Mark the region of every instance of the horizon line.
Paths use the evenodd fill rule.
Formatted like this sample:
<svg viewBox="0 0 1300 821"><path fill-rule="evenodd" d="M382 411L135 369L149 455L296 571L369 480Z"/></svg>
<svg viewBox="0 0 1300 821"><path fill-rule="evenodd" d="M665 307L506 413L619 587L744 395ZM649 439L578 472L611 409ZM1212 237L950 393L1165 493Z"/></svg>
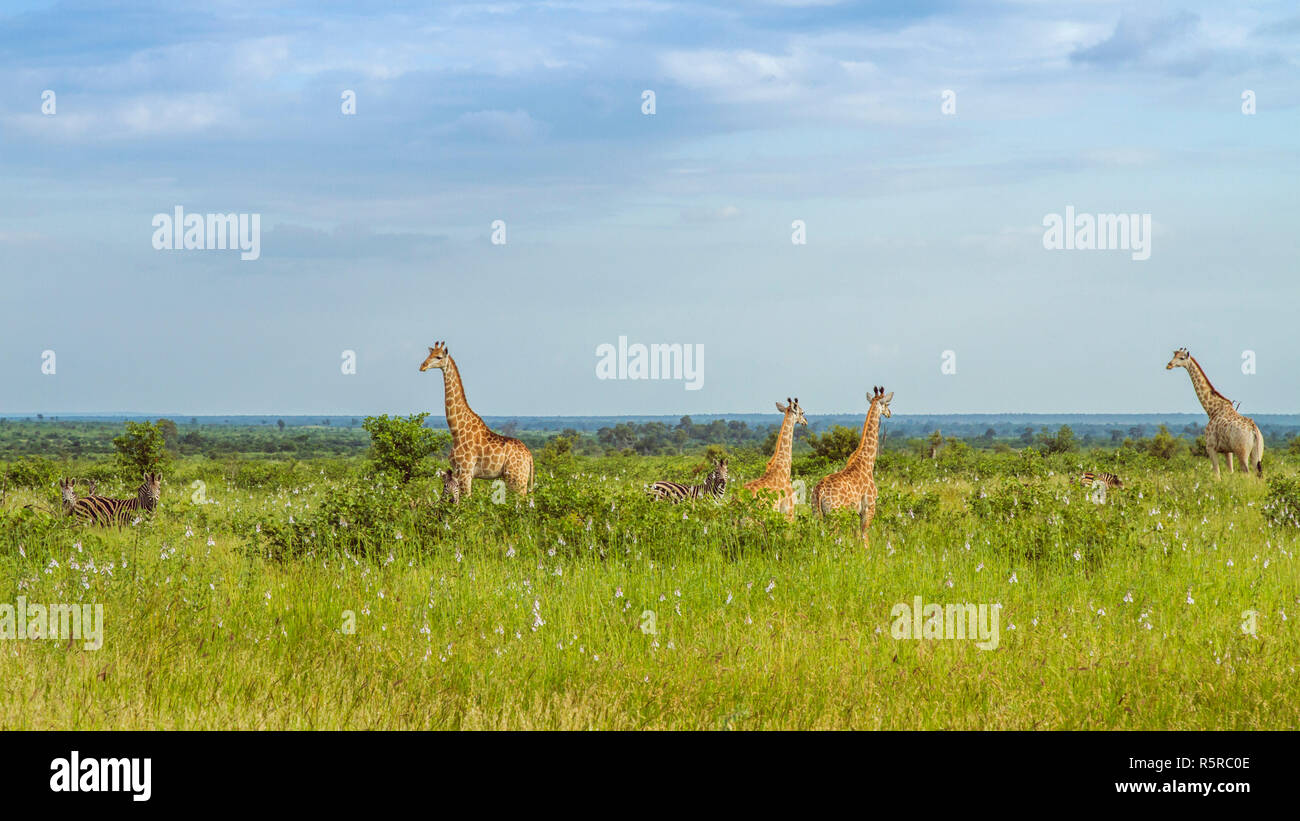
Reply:
<svg viewBox="0 0 1300 821"><path fill-rule="evenodd" d="M187 417L198 418L236 417L251 418L283 417L362 418L379 414L341 411L335 412L288 412L284 411L219 413L213 412L104 411L33 411L29 412L0 412L0 419L21 417L70 418L124 418L128 417L179 418ZM918 413L894 412L894 417L957 416L1166 416L1177 415L1204 416L1204 411L1018 411L949 411ZM639 417L724 416L780 416L774 411L699 411L691 412L566 414L562 413L480 413L480 417L502 419L575 419ZM863 409L848 411L822 411L809 416L859 416L865 414ZM1300 411L1252 411L1256 416L1300 416ZM445 418L445 414L429 411L430 416Z"/></svg>

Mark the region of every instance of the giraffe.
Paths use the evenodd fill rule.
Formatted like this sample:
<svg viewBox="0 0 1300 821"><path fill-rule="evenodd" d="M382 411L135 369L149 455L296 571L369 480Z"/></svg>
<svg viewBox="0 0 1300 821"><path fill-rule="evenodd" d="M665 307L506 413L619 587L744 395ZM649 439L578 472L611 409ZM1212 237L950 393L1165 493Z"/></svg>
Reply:
<svg viewBox="0 0 1300 821"><path fill-rule="evenodd" d="M885 394L883 387L873 387L873 392L868 396L870 403L859 446L849 458L844 468L825 477L814 489L812 496L813 510L823 515L837 508L855 508L859 511L861 536L864 547L868 544L869 528L876 509L877 490L874 478L874 467L878 451L881 417L888 418L892 416L889 406L893 396L892 392Z"/></svg>
<svg viewBox="0 0 1300 821"><path fill-rule="evenodd" d="M794 426L797 422L806 427L808 423L797 398L787 398L787 404L776 403L776 408L784 415L774 452L762 476L745 484L744 488L758 497L766 492L775 492L774 507L778 512L784 512L788 520L793 520L795 503L793 486L791 482L792 446Z"/></svg>
<svg viewBox="0 0 1300 821"><path fill-rule="evenodd" d="M419 368L422 373L436 367L443 371L445 390L445 415L453 440L450 462L457 481L460 499L469 498L473 479L503 479L510 491L526 494L531 490L534 480L532 455L522 441L493 432L468 404L457 367L444 342L437 342Z"/></svg>
<svg viewBox="0 0 1300 821"><path fill-rule="evenodd" d="M1185 368L1189 374L1196 394L1208 416L1205 434L1207 453L1215 469L1216 478L1221 478L1218 455L1225 452L1229 473L1234 472L1234 454L1248 473L1254 467L1261 478L1264 437L1254 420L1238 413L1231 401L1218 392L1209 381L1203 369L1186 348L1179 348L1166 366L1167 371L1176 367Z"/></svg>

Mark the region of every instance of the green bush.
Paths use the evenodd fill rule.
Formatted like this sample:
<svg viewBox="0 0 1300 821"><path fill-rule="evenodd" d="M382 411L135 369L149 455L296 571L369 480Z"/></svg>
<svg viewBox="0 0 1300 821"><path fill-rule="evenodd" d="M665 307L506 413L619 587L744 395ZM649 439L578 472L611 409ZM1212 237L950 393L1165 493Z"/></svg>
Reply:
<svg viewBox="0 0 1300 821"><path fill-rule="evenodd" d="M836 424L821 435L813 434L808 435L808 443L811 447L814 456L820 459L823 464L830 465L845 462L858 446L860 442L860 432L844 426Z"/></svg>
<svg viewBox="0 0 1300 821"><path fill-rule="evenodd" d="M126 421L126 432L112 440L116 453L115 461L121 477L129 483L139 481L145 472L154 472L165 473L170 466L171 460L165 445L166 440L164 431L160 423L141 423Z"/></svg>
<svg viewBox="0 0 1300 821"><path fill-rule="evenodd" d="M5 484L9 486L31 489L44 489L54 484L58 477L58 466L52 461L37 456L25 456L16 462L9 465L4 474Z"/></svg>
<svg viewBox="0 0 1300 821"><path fill-rule="evenodd" d="M370 458L379 472L393 475L404 484L408 483L418 474L428 469L424 461L431 455L446 448L451 442L451 433L431 430L423 425L429 413L410 414L406 419L384 415L364 418L363 427L371 436Z"/></svg>

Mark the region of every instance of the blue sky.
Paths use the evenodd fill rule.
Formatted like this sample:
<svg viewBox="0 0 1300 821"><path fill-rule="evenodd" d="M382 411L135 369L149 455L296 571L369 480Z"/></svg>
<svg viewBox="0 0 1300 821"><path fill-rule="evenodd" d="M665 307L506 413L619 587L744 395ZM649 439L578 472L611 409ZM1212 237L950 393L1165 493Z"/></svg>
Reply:
<svg viewBox="0 0 1300 821"><path fill-rule="evenodd" d="M368 4L219 2L189 10L167 3L110 11L82 3L6 3L0 16L0 269L6 297L0 331L0 412L356 413L439 411L441 376L415 370L432 341L447 339L477 411L488 415L755 412L796 394L810 415L862 411L871 384L895 390L895 413L1196 411L1187 376L1163 370L1173 348L1186 345L1245 413L1298 411L1300 354L1293 343L1300 268L1300 10L1292 3L1012 3L648 2ZM155 251L151 219L179 205L188 211L261 214L261 259L220 251ZM1150 213L1152 257L1137 262L1125 251L1046 251L1042 219L1069 206L1086 213ZM705 346L704 383L597 380L597 346L628 340ZM341 374L342 350L356 351L357 374ZM791 244L792 221L806 223L807 245ZM356 115L340 112L343 90L356 91ZM493 220L506 221L507 244L491 243ZM641 113L645 89L656 92L656 114ZM943 91L956 92L956 114L941 112ZM1241 113L1245 89L1255 92L1257 114ZM56 113L41 113L44 90L56 92ZM941 373L943 351L955 352L956 374ZM41 373L45 350L56 352L56 374ZM1256 374L1241 373L1245 350L1256 352Z"/></svg>

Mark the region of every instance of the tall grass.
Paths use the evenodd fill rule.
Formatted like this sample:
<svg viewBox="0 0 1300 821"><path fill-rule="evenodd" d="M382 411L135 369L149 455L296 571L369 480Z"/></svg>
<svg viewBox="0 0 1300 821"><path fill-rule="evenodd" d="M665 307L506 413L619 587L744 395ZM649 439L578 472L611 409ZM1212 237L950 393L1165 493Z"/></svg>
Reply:
<svg viewBox="0 0 1300 821"><path fill-rule="evenodd" d="M54 507L53 492L10 491L0 518L0 602L102 603L105 615L105 645L92 652L77 642L0 640L0 728L1284 728L1300 726L1297 534L1264 483L1238 475L1214 481L1204 460L1130 463L1124 470L1126 489L1097 504L1069 476L1100 465L1073 454L1050 458L973 454L949 465L890 453L877 470L882 496L868 549L861 547L853 514L818 520L804 506L793 523L739 501L671 506L645 500L643 483L656 478L691 479L700 458L568 458L540 467L534 497L494 504L488 482L457 509L441 504L431 483L402 487L365 474L360 461L256 467L182 461L166 486L159 513L121 530L92 529L21 507L35 500ZM970 641L893 639L891 609L918 596L928 603L1000 603L1001 646L986 652ZM762 469L757 457L732 461L742 480ZM1276 459L1269 471L1294 478L1296 467ZM1257 613L1254 635L1242 631L1246 610Z"/></svg>

